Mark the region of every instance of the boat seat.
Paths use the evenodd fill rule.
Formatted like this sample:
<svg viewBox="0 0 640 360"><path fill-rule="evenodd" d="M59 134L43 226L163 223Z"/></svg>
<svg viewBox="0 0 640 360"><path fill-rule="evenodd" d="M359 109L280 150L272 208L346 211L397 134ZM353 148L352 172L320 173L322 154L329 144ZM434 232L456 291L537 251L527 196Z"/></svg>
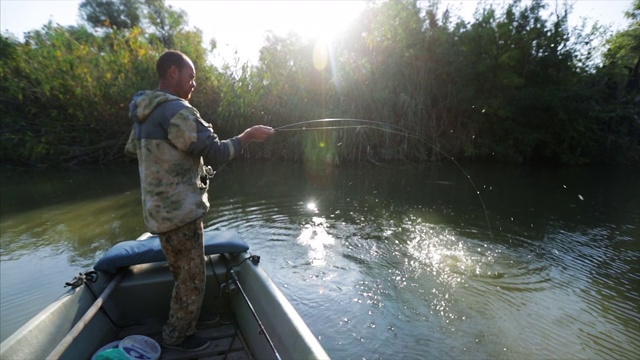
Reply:
<svg viewBox="0 0 640 360"><path fill-rule="evenodd" d="M118 243L105 253L97 262L94 267L94 270L115 273L118 268L127 267L134 265L167 261L161 247L158 236L155 235L143 240L131 240ZM210 255L226 253L238 253L246 251L250 248L248 245L236 231L204 231L204 245L205 255Z"/></svg>

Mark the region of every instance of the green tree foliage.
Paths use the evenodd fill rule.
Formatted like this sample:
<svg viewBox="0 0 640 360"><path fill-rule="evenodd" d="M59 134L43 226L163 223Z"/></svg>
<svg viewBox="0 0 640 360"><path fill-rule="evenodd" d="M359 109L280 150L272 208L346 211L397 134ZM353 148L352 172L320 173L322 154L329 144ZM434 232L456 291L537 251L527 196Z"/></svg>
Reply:
<svg viewBox="0 0 640 360"><path fill-rule="evenodd" d="M79 7L79 13L84 22L94 28L132 29L136 27L145 28L152 39L159 42L166 48L173 49L176 45L174 37L186 28L188 22L186 13L182 10L175 10L171 5L166 5L164 0L84 0Z"/></svg>
<svg viewBox="0 0 640 360"><path fill-rule="evenodd" d="M578 109L566 109L576 95L573 87L580 74L574 65L575 50L569 46L569 31L567 25L567 11L555 15L550 20L541 15L547 5L541 1L533 1L523 6L519 0L508 5L501 15L491 6L476 14L476 20L469 28L459 34L462 55L468 66L461 70L468 86L473 88L475 110L471 118L477 131L478 155L482 157L494 157L499 160L516 161L545 158L559 160L564 154L572 154L576 157L570 162L579 162L592 156L581 141L589 141L592 129L582 121L584 114Z"/></svg>
<svg viewBox="0 0 640 360"><path fill-rule="evenodd" d="M129 125L126 114L132 88L145 88L153 85L155 62L158 52L147 44L139 30L124 34L117 29L101 38L82 27L65 28L49 23L40 30L31 32L23 44L13 43L15 54L11 61L3 61L2 72L3 99L1 103L2 121L1 146L4 159L15 162L36 163L60 162L69 164L85 160L101 162L120 156L120 145L124 138L123 127ZM12 41L3 37L3 42Z"/></svg>
<svg viewBox="0 0 640 360"><path fill-rule="evenodd" d="M310 67L310 47L293 37L273 39L262 49L260 66L256 69L260 83L268 85L259 107L267 118L285 119L289 116L311 118L316 114L347 118L352 117L386 122L404 129L417 137L379 136L352 134L342 148L346 157L387 159L436 160L445 155L475 160L580 164L606 160L621 161L621 154L639 154L633 131L610 133L607 141L602 140L603 123L616 124L624 120L624 114L607 112L620 104L611 103L595 84L592 71L595 50L590 47L594 39L602 34L597 28L589 32L568 26L569 5L550 12L546 3L540 0L523 2L515 0L500 9L486 3L478 8L474 21L453 23L447 10L439 18L438 3L433 1L424 7L415 1L392 1L370 6L351 30L332 50L333 60L328 82L313 82L318 73ZM309 94L328 94L321 102L309 100ZM609 145L613 142L621 143L614 149ZM623 46L629 51L637 55L631 47Z"/></svg>
<svg viewBox="0 0 640 360"><path fill-rule="evenodd" d="M640 0L635 0L629 11L625 15L630 21L630 27L615 34L607 40L608 47L604 54L604 65L597 70L594 82L598 84L597 89L600 96L594 110L599 116L600 133L603 151L609 158L613 157L626 162L640 162L640 4Z"/></svg>
<svg viewBox="0 0 640 360"><path fill-rule="evenodd" d="M389 2L369 10L363 17L363 21L345 38L339 53L344 62L340 66L340 77L344 87L338 91L341 97L341 107L348 106L352 117L392 123L430 141L434 147L438 148L442 129L437 124L441 104L435 104L433 96L434 76L445 75L432 72L434 62L438 61L438 49L430 47L431 34L435 38L437 30L427 28L426 18L421 15L422 11L415 2ZM381 144L377 155L386 158L404 157L414 155L402 153L406 150L405 139L394 136L390 138L386 133L384 138L374 138L375 142ZM365 149L370 157L372 149L365 148L361 142L357 149ZM419 153L429 153L417 143ZM357 137L360 142L365 140L361 137Z"/></svg>
<svg viewBox="0 0 640 360"><path fill-rule="evenodd" d="M637 93L640 88L640 0L635 0L633 6L625 15L631 22L630 27L615 34L607 41L608 47L604 55L604 60L607 65L606 74L611 77L611 80L616 81L619 86L614 90L617 92L625 92L629 94Z"/></svg>
<svg viewBox="0 0 640 360"><path fill-rule="evenodd" d="M220 75L212 65L207 62L209 51L202 46L203 42L202 33L199 29L191 30L181 29L174 34L172 38L176 48L183 52L193 61L196 71L197 91L193 92L191 102L195 107L199 109L201 116L209 121L214 120L219 107L220 99Z"/></svg>
<svg viewBox="0 0 640 360"><path fill-rule="evenodd" d="M635 0L635 1L630 10L625 13L626 18L631 22L629 28L619 32L612 37L608 39L608 48L604 55L606 62L615 62L619 63L624 67L628 67L633 68L637 62L640 52L640 0Z"/></svg>
<svg viewBox="0 0 640 360"><path fill-rule="evenodd" d="M106 28L131 29L141 25L141 0L84 0L79 7L79 12L81 17L86 23L95 28Z"/></svg>
<svg viewBox="0 0 640 360"><path fill-rule="evenodd" d="M330 97L323 91L329 88L327 74L329 64L319 59L322 63L322 68L316 68L314 61L314 50L315 42L303 40L295 34L285 38L271 34L267 39L267 45L262 50L260 56L260 64L254 82L261 85L262 106L265 110L272 109L276 112L272 114L272 120L281 123L303 118L325 117L329 106L322 100ZM322 52L327 49L320 43L315 56L323 57Z"/></svg>
<svg viewBox="0 0 640 360"><path fill-rule="evenodd" d="M137 27L121 29L117 25L107 32L95 32L83 26L64 27L50 23L27 34L23 44L11 36L0 35L0 87L2 94L0 101L0 142L2 161L17 164L49 164L53 163L74 164L84 162L106 162L122 157L124 145L131 127L128 117L128 106L132 96L137 90L152 89L157 86L155 63L165 46L155 39L155 27L148 30ZM170 35L172 43L192 58L198 69L198 90L192 100L205 116L213 116L217 107L215 99L219 98L219 92L214 84L218 81L211 65L207 64L207 50L202 47L203 40L200 30L187 30L182 19L179 27L176 22L166 34ZM161 2L155 1L154 5L161 9ZM163 7L163 11L172 12L170 8ZM120 4L133 3L122 0Z"/></svg>
<svg viewBox="0 0 640 360"><path fill-rule="evenodd" d="M155 31L153 34L162 44L165 48L172 49L177 45L174 38L176 34L182 30L187 24L187 14L182 10L174 10L171 6L167 6L163 0L143 0L146 7L147 19L150 25Z"/></svg>
<svg viewBox="0 0 640 360"><path fill-rule="evenodd" d="M593 162L640 162L639 24L640 0L636 0L629 11L630 27L610 36L602 59L597 58L596 40L604 35L603 28L570 28L567 20L571 10L569 4L552 11L543 0L513 1L502 6L481 3L472 21L457 19L437 1L424 3L412 0L371 3L342 37L329 43L300 37L268 35L257 65L243 64L216 69L206 61L216 42L206 49L199 29L187 30L185 12L168 7L163 0L113 0L112 5L137 4L142 27L112 26L111 31L93 31L83 27L62 27L49 24L29 34L22 43L11 36L0 35L0 108L2 161L25 164L99 162L119 158L131 125L127 117L127 106L134 91L156 87L155 60L166 47L175 48L188 54L196 64L198 88L191 101L222 137L232 136L249 126L264 123L275 127L318 118L359 118L388 124L387 131L365 126L291 132L250 148L258 150L244 155L304 160L311 165L360 160L387 160L436 161L452 157L459 160L583 164ZM115 24L106 17L95 24ZM108 3L88 0L82 4Z"/></svg>

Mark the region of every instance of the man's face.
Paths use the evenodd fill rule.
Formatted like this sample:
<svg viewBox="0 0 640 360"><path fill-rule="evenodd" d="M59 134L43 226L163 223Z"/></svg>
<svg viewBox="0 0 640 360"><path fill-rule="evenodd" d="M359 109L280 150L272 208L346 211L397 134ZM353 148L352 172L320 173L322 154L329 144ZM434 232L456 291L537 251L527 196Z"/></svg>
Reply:
<svg viewBox="0 0 640 360"><path fill-rule="evenodd" d="M178 79L176 85L176 95L181 98L185 100L189 100L196 86L195 78L196 76L195 69L193 63L189 60L187 60L180 70Z"/></svg>

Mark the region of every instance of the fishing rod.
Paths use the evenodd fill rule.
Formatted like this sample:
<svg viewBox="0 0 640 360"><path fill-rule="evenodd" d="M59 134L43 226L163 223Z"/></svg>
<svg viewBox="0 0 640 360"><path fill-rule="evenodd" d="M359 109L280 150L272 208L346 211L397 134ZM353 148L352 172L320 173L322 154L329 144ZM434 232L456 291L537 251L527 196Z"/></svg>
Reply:
<svg viewBox="0 0 640 360"><path fill-rule="evenodd" d="M327 118L323 119L318 119L302 121L289 124L274 128L275 131L284 130L291 127L320 122L324 123L335 122L346 122L348 121L369 124L369 126L377 126L384 127L385 130L390 130L387 128L394 128L398 133L405 134L409 133L403 128L399 126L379 121L351 118ZM351 126L356 128L357 126Z"/></svg>
<svg viewBox="0 0 640 360"><path fill-rule="evenodd" d="M423 142L433 149L453 162L466 177L476 193L483 209L490 236L493 240L493 235L485 203L475 183L467 172L455 159L455 158L438 148L422 137L414 134L410 134L407 130L399 126L383 122L370 120L350 118L349 119L333 118L327 118L323 119L319 119L302 121L274 128L275 132L282 131L307 131L333 129L362 128L368 128L375 129L397 134L416 139ZM322 123L333 123L335 122L354 122L364 124L362 125L324 126L322 127L304 127L304 125Z"/></svg>
<svg viewBox="0 0 640 360"><path fill-rule="evenodd" d="M294 131L309 131L339 129L360 128L367 128L385 131L421 141L453 162L465 176L475 191L482 206L489 233L493 240L493 235L487 209L484 201L479 190L469 174L453 157L435 146L423 137L409 133L406 129L396 125L383 122L363 119L351 118L326 118L322 119L317 119L301 121L273 128L275 132ZM347 125L333 126L332 124L337 122L353 122L358 123L355 125ZM314 126L308 127L304 125L311 125L314 124L331 124L330 126ZM225 162L218 170L225 166Z"/></svg>

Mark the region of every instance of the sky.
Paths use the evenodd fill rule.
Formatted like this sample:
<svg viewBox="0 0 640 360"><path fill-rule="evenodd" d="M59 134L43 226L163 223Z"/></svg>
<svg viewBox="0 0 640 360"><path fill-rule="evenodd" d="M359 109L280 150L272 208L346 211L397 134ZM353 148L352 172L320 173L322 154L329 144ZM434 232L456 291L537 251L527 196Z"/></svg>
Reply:
<svg viewBox="0 0 640 360"><path fill-rule="evenodd" d="M313 38L322 37L329 38L338 34L365 8L366 2L362 0L290 0L280 1L264 0L260 1L238 0L234 1L212 0L167 0L166 4L187 11L190 28L196 27L202 30L205 43L214 37L217 43L217 49L212 60L216 64L250 61L256 63L260 49L264 45L266 31L272 31L278 35L286 35L290 32L296 32L302 36ZM0 0L0 29L3 33L7 31L21 39L24 32L40 28L50 20L61 25L75 25L79 23L78 7L82 0ZM630 8L633 0L570 0L569 4L575 4L569 23L578 24L584 17L589 23L596 21L601 24L611 26L613 30L622 29L628 25L628 21L624 18L624 12ZM443 0L440 5L443 10L447 5L453 9L452 13L471 20L477 4L477 0ZM556 0L548 0L552 7L556 5ZM494 3L503 4L505 0L493 0Z"/></svg>

